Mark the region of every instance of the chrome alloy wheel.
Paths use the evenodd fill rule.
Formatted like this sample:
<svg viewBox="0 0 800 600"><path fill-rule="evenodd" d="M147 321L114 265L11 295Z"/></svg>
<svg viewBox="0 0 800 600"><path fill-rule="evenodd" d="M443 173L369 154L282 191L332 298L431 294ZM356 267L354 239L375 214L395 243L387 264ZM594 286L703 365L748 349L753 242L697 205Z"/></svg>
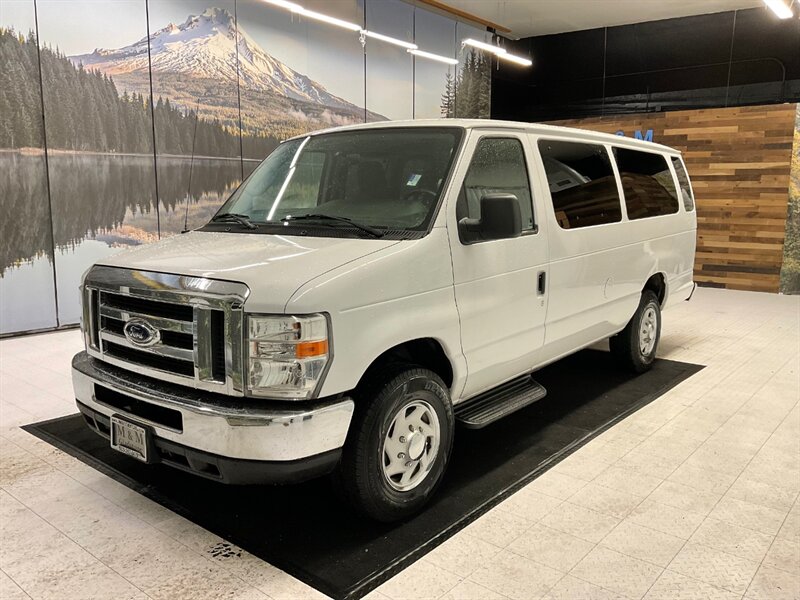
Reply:
<svg viewBox="0 0 800 600"><path fill-rule="evenodd" d="M392 488L402 492L411 490L421 483L429 473L439 449L440 439L440 426L436 410L428 403L421 400L414 400L403 406L395 416L384 439L381 462L385 478Z"/></svg>
<svg viewBox="0 0 800 600"><path fill-rule="evenodd" d="M655 308L652 305L647 307L643 314L640 322L639 335L639 343L640 351L643 356L649 356L652 352L656 343L658 323L658 316Z"/></svg>

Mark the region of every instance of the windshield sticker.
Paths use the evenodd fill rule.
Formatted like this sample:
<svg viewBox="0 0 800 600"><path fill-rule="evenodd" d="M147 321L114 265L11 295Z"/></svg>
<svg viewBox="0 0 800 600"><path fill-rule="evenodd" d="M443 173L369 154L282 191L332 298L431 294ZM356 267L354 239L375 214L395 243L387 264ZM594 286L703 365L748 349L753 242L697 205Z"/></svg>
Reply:
<svg viewBox="0 0 800 600"><path fill-rule="evenodd" d="M409 186L413 187L417 185L421 178L421 174L411 174L409 177L406 185Z"/></svg>

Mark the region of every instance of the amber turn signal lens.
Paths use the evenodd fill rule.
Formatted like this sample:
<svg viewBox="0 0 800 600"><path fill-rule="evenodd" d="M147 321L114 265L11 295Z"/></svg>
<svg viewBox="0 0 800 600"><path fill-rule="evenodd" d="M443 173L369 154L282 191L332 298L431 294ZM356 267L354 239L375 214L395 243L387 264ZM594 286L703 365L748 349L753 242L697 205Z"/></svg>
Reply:
<svg viewBox="0 0 800 600"><path fill-rule="evenodd" d="M296 345L296 358L305 358L324 355L328 352L328 340L319 340L321 341L301 342Z"/></svg>

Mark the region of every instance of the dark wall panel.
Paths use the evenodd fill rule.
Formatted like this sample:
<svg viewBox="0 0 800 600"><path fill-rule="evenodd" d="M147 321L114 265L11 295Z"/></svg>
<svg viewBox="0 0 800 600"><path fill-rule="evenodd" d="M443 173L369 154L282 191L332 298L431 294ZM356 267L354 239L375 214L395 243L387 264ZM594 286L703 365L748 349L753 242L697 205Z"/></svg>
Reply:
<svg viewBox="0 0 800 600"><path fill-rule="evenodd" d="M670 70L727 62L729 57L734 13L730 12L658 21L608 28L606 50L606 76L612 76L632 73ZM602 62L602 52L598 57Z"/></svg>
<svg viewBox="0 0 800 600"><path fill-rule="evenodd" d="M530 38L514 43L517 52L530 52L534 62L533 68L523 72L502 63L493 73L493 117L531 121L542 121L574 117L787 102L800 100L800 19L779 20L766 8L751 9Z"/></svg>
<svg viewBox="0 0 800 600"><path fill-rule="evenodd" d="M537 83L547 83L579 80L603 77L603 57L604 39L603 30L597 29L561 35L555 35L530 38L528 51L517 49L517 53L523 56L533 55L535 74L533 80ZM505 65L501 63L500 71L504 72L508 71L517 76L530 77L533 72L529 69L520 69L513 65Z"/></svg>

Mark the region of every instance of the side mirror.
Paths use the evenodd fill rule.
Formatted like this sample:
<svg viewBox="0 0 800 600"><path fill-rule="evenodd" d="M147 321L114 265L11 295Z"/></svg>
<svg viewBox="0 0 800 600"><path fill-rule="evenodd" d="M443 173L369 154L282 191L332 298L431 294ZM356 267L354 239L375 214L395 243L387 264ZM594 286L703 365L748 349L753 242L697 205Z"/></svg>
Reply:
<svg viewBox="0 0 800 600"><path fill-rule="evenodd" d="M483 240L492 240L519 237L522 231L521 216L518 198L513 194L503 193L486 194L480 199L481 213L479 219L463 218L459 221L459 227Z"/></svg>

